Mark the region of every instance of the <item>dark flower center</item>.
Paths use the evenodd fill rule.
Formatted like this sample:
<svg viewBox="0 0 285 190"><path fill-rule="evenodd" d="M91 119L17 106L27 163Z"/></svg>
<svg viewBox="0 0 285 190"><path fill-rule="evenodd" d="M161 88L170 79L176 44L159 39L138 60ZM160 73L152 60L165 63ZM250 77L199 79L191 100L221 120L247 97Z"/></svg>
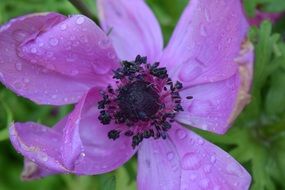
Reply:
<svg viewBox="0 0 285 190"><path fill-rule="evenodd" d="M113 78L116 80L116 89L109 85L106 90L101 92L103 99L98 104L98 109L101 110L98 119L105 125L109 124L113 121L116 125L116 128L109 131L108 136L111 139L115 140L120 137L121 134L132 138L132 145L134 149L144 138L152 138L157 139L159 138L166 139L167 135L167 131L171 128L171 124L174 120L175 114L183 110L181 103L181 98L178 92L183 88L182 83L179 82L173 83L169 77L165 67L159 67L159 63L149 64L147 62L147 58L138 55L134 61L122 61L122 67L115 70Z"/></svg>
<svg viewBox="0 0 285 190"><path fill-rule="evenodd" d="M145 121L152 117L152 116L156 114L159 109L160 106L159 101L159 95L155 90L150 83L143 81L136 81L132 83L131 83L120 89L118 97L118 104L121 111L121 113L125 115L125 117L134 122L137 122L138 120Z"/></svg>

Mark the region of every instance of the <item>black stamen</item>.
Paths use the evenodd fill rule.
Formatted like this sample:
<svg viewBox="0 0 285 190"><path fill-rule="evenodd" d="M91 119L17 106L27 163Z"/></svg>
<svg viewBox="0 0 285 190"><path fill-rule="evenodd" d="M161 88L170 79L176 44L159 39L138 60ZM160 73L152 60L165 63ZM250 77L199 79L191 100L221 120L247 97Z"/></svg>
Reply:
<svg viewBox="0 0 285 190"><path fill-rule="evenodd" d="M116 130L112 130L108 132L108 137L111 139L116 140L118 137L119 139L120 133L121 132Z"/></svg>
<svg viewBox="0 0 285 190"><path fill-rule="evenodd" d="M143 139L153 138L156 139L160 138L165 139L167 138L167 131L171 129L171 123L175 121L174 119L177 112L183 111L181 104L182 100L179 92L183 87L182 83L178 81L174 83L168 76L167 69L164 67L159 67L159 61L152 64L147 63L147 57L143 57L139 55L132 61L121 61L121 67L113 71L114 73L113 77L115 80L117 88L114 89L109 85L106 90L101 93L103 99L98 102L98 109L101 109L100 114L98 118L103 125L110 124L113 118L115 124L119 124L117 129L110 130L108 133L108 138L115 140L120 137L120 133L128 137L132 137L132 147L134 148L140 144ZM186 99L192 99L192 96L187 96ZM172 102L164 102L169 100Z"/></svg>
<svg viewBox="0 0 285 190"><path fill-rule="evenodd" d="M111 119L110 114L109 116L109 112L108 114L107 112L103 110L104 111L100 111L100 114L98 118L101 122L102 124L106 125L110 123Z"/></svg>

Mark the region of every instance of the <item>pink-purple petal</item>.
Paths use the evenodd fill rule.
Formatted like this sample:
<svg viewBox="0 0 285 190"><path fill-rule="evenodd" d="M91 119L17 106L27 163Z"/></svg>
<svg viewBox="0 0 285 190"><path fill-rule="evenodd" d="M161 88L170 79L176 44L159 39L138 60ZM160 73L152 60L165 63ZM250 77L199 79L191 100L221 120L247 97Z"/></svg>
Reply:
<svg viewBox="0 0 285 190"><path fill-rule="evenodd" d="M70 171L62 164L62 160L60 146L62 142L61 133L51 128L46 127L42 125L30 122L28 123L17 123L13 124L10 128L10 139L15 149L20 153L27 159L31 160L41 167L57 172L65 173Z"/></svg>
<svg viewBox="0 0 285 190"><path fill-rule="evenodd" d="M57 24L48 30L39 35L36 39L30 41L22 45L18 48L20 53L19 55L26 60L33 60L34 63L56 72L72 77L76 78L85 84L91 86L99 86L106 83L106 79L111 75L113 69L117 67L119 63L119 61L113 48L111 42L103 31L90 19L82 15L74 15Z"/></svg>
<svg viewBox="0 0 285 190"><path fill-rule="evenodd" d="M191 0L183 14L166 49L163 54L161 59L161 63L166 66L170 72L172 79L180 80L184 85L186 87L198 84L223 80L235 74L237 66L234 60L239 54L241 44L245 38L248 28L248 24L243 12L241 2L237 0L229 0L225 1L221 0L216 1L200 0Z"/></svg>
<svg viewBox="0 0 285 190"><path fill-rule="evenodd" d="M177 114L175 119L179 122L195 127L206 130L221 134L225 133L229 127L229 120L234 108L237 99L240 82L238 73L230 78L223 81L213 83L209 83L188 88L180 92L182 99L182 104L184 111ZM193 99L190 100L186 98L188 96L193 96Z"/></svg>
<svg viewBox="0 0 285 190"><path fill-rule="evenodd" d="M181 189L202 190L202 189L209 190L248 190L251 180L251 178L247 171L233 158L227 153L215 145L208 142L204 139L190 131L178 125L174 125L169 134L172 141L175 146L177 151L180 158L181 172Z"/></svg>
<svg viewBox="0 0 285 190"><path fill-rule="evenodd" d="M69 67L60 65L64 63L59 60L44 61L48 57L53 55L55 48L53 47L48 48L48 43L53 45L57 44L56 40L52 39L42 42L41 39L44 39L44 36L55 36L60 35L58 28L63 26L59 24L66 21L63 20L71 20L77 16L68 19L68 18L62 15L55 13L43 13L39 14L34 14L16 18L0 28L0 51L1 55L0 60L0 82L18 94L28 98L39 104L50 104L59 105L77 102L85 92L87 92L91 85L92 84L105 81L99 77L98 82L94 82L94 77L92 78L90 73L85 77L77 77L72 75L79 74L76 70L72 70L65 73L63 71L65 67L67 71ZM70 52L60 52L62 57L68 58ZM79 30L75 30L74 34L77 38L81 34ZM98 51L105 61L106 55L102 55L105 51ZM70 51L75 50L75 55L79 51L72 46ZM101 68L94 65L94 76L96 69L101 70ZM59 38L57 43L68 45L66 41L61 43ZM25 47L31 52L23 52L21 51ZM40 51L40 46L46 47L45 51ZM99 30L95 23L93 28L95 28ZM40 56L36 54L44 53L45 54ZM87 53L86 51L81 49L81 52ZM50 63L56 64L54 68ZM94 59L93 62L98 61L98 59ZM101 32L100 36L103 36L103 32ZM74 64L71 68L75 69ZM84 58L81 62L85 62ZM110 62L106 63L107 66Z"/></svg>
<svg viewBox="0 0 285 190"><path fill-rule="evenodd" d="M160 27L158 22L152 12L143 0L98 0L97 3L102 27L111 39L118 55L120 59L125 60L133 60L139 54L143 56L148 56L150 62L157 60L157 58L160 54L162 50L163 46L163 41Z"/></svg>
<svg viewBox="0 0 285 190"><path fill-rule="evenodd" d="M43 167L41 167L32 161L27 159L25 159L24 162L24 167L22 173L21 172L21 177L22 179L27 181L41 178L46 176L53 175L58 173L57 171L53 171L45 168Z"/></svg>
<svg viewBox="0 0 285 190"><path fill-rule="evenodd" d="M155 139L146 139L141 143L138 153L138 169L137 182L138 190L177 190L181 189L180 184L181 175L180 158L173 143L168 139L165 140L161 139L153 140Z"/></svg>
<svg viewBox="0 0 285 190"><path fill-rule="evenodd" d="M70 115L64 130L64 136L63 155L62 155L64 162L68 168L72 169L74 173L79 174L91 175L103 173L111 171L119 167L131 158L136 151L131 145L131 139L122 135L114 141L108 138L108 133L109 131L118 127L114 124L107 125L105 126L101 124L98 118L99 114L97 107L97 103L99 99L99 89L93 89L89 91L88 95L81 100Z"/></svg>
<svg viewBox="0 0 285 190"><path fill-rule="evenodd" d="M263 21L268 20L272 22L273 23L274 23L284 15L284 13L272 13L264 12L257 10L256 13L255 17L250 18L248 19L250 24L250 25L255 26L259 26Z"/></svg>

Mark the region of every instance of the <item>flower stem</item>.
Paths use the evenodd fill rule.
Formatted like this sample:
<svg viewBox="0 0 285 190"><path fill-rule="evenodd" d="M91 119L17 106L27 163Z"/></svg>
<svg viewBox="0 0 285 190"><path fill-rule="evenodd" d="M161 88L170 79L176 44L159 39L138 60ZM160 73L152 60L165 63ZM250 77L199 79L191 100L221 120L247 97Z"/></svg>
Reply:
<svg viewBox="0 0 285 190"><path fill-rule="evenodd" d="M75 7L76 7L79 12L88 17L92 19L95 23L99 24L99 21L96 15L94 15L85 3L81 0L69 0L70 3Z"/></svg>

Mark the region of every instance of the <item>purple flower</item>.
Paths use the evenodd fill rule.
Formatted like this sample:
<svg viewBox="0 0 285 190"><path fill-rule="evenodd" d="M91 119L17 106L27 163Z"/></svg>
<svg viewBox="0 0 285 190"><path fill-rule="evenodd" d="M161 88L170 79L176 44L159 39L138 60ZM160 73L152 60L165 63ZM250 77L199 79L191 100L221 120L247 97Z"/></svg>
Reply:
<svg viewBox="0 0 285 190"><path fill-rule="evenodd" d="M240 1L234 0L223 1L191 0L180 20L169 43L164 50L161 30L153 14L142 0L98 0L98 7L103 31L89 19L81 15L67 17L54 13L33 14L15 19L0 28L0 81L15 92L39 104L63 105L73 103L77 103L73 111L51 129L36 123L14 123L10 129L10 137L15 149L25 157L25 169L22 177L29 179L36 178L57 173L73 173L81 175L91 175L104 173L116 169L138 152L138 175L137 179L138 189L167 189L171 190L184 189L248 189L252 177L230 155L182 126L183 124L220 134L225 133L234 119L249 100L248 92L251 84L253 55L251 43L246 40L248 24L242 10Z"/></svg>
<svg viewBox="0 0 285 190"><path fill-rule="evenodd" d="M269 13L258 11L256 12L256 16L252 18L249 18L249 21L250 25L258 26L263 22L261 21L267 20L271 21L273 23L275 22L282 17L283 13Z"/></svg>

